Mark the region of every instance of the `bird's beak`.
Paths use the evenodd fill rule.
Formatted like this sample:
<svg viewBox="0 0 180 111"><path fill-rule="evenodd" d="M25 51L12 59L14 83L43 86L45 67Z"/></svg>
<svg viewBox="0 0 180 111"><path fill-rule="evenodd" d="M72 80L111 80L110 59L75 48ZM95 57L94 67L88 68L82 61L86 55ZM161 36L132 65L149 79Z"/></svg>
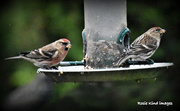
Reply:
<svg viewBox="0 0 180 111"><path fill-rule="evenodd" d="M160 32L161 33L165 33L167 31L165 29L161 29Z"/></svg>
<svg viewBox="0 0 180 111"><path fill-rule="evenodd" d="M65 47L69 49L70 47L71 49L71 44L69 44Z"/></svg>

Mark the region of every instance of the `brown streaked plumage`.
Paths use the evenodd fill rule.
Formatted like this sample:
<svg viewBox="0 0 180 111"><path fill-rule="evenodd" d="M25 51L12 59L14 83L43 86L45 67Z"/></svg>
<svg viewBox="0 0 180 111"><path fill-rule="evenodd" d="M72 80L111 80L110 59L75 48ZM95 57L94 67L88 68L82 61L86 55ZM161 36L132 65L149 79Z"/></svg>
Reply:
<svg viewBox="0 0 180 111"><path fill-rule="evenodd" d="M120 59L117 63L118 67L119 66L127 60L131 58L134 61L143 61L150 58L155 52L158 48L159 47L161 38L163 33L165 33L165 30L159 27L153 27L151 28L143 34L135 39L130 46L127 51L128 52L123 53L120 57L121 57Z"/></svg>
<svg viewBox="0 0 180 111"><path fill-rule="evenodd" d="M35 66L48 69L56 65L65 58L68 52L71 47L71 44L69 40L67 39L60 39L56 41L41 48L33 50L33 51L26 52L22 52L18 55L20 56L10 57L5 59L24 59L34 63Z"/></svg>

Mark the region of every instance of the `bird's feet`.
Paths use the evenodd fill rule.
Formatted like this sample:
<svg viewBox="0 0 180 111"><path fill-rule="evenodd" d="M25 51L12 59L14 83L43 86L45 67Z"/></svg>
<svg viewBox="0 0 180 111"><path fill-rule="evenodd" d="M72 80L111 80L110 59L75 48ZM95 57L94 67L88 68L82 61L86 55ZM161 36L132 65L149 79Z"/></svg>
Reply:
<svg viewBox="0 0 180 111"><path fill-rule="evenodd" d="M129 67L130 64L129 64L128 60L126 61L119 66L121 67Z"/></svg>
<svg viewBox="0 0 180 111"><path fill-rule="evenodd" d="M58 67L56 66L52 66L51 69L55 69L58 70Z"/></svg>
<svg viewBox="0 0 180 111"><path fill-rule="evenodd" d="M129 65L128 61L124 61L126 62L119 64L119 60L114 66L115 67L129 67L130 63Z"/></svg>
<svg viewBox="0 0 180 111"><path fill-rule="evenodd" d="M146 59L147 63L150 64L154 64L154 61L151 59Z"/></svg>
<svg viewBox="0 0 180 111"><path fill-rule="evenodd" d="M53 67L47 66L43 66L44 70L45 69L51 70L54 69L58 70L58 67L56 66L51 66Z"/></svg>

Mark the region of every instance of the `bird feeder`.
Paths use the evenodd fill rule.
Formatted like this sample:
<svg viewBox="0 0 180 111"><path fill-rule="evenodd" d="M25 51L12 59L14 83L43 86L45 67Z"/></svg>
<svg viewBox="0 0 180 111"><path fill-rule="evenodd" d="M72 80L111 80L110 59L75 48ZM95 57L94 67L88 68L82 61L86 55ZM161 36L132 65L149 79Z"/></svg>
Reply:
<svg viewBox="0 0 180 111"><path fill-rule="evenodd" d="M83 45L84 59L81 61L68 61L60 62L60 66L56 69L49 70L43 69L38 69L38 73L43 73L49 77L56 82L84 82L111 81L128 80L132 80L146 78L152 78L156 77L160 74L158 70L162 71L163 67L168 67L173 65L173 63L163 63L145 62L147 61L139 62L137 61L133 62L129 62L127 67L119 67L115 66L116 62L120 59L120 55L126 51L129 46L130 42L130 31L127 27L126 0L84 0L85 29L82 31Z"/></svg>

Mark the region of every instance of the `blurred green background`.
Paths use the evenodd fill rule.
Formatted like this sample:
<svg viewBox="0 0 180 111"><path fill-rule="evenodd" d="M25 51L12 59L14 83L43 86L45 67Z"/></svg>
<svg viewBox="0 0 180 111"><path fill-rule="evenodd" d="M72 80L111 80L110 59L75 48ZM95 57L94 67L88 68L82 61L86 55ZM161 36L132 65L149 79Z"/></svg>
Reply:
<svg viewBox="0 0 180 111"><path fill-rule="evenodd" d="M96 110L94 109L103 110L109 110L113 111L130 109L131 110L146 108L137 105L138 101L167 101L173 102L173 106L169 106L168 108L172 108L178 105L180 98L179 94L180 50L180 45L179 43L180 39L179 34L180 18L178 1L168 0L170 1L158 0L154 1L150 0L127 0L127 15L128 27L131 31L131 42L137 37L153 26L159 26L167 30L163 37L159 48L152 58L154 61L161 62L173 62L174 66L169 68L168 70L156 79L152 78L138 82L134 80L130 81L109 82L101 83L64 83L56 84L52 99L48 103L45 107L46 110ZM16 0L3 2L0 8L0 33L1 41L0 39L1 50L0 63L1 67L0 82L0 98L1 102L15 89L21 86L23 86L31 82L36 76L37 68L33 64L23 60L19 60L5 61L4 58L17 55L20 51L29 51L40 47L61 38L67 38L72 42L72 46L65 60L82 60L83 56L82 38L81 33L84 27L84 21L83 0L78 0L74 1L70 0L43 0L45 1L30 0L22 1ZM167 108L166 106L162 106L155 109ZM154 109L154 107L150 107L150 109Z"/></svg>

